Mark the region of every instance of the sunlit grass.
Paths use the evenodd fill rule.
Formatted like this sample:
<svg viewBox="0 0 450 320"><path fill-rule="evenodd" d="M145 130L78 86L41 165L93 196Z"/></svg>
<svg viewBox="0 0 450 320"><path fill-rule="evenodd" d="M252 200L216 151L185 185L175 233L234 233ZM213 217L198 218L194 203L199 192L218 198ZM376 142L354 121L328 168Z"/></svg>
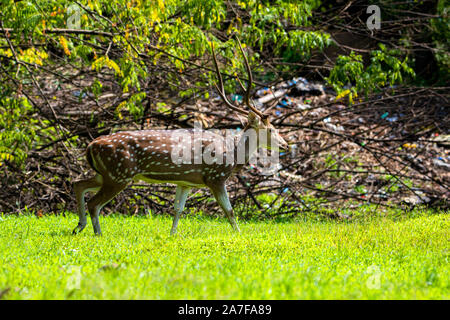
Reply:
<svg viewBox="0 0 450 320"><path fill-rule="evenodd" d="M20 216L4 215L0 219L0 291L5 299L250 299L450 299L449 260L450 220L448 214L423 214L416 217L397 220L380 218L351 222L301 220L248 222L240 221L241 234L234 234L226 220L197 217L182 218L179 225L179 234L173 238L169 236L171 217L151 217L113 216L101 217L103 236L95 238L90 222L82 234L75 236L70 235L77 222L77 217L71 214L66 217L49 215L39 219L31 215Z"/></svg>

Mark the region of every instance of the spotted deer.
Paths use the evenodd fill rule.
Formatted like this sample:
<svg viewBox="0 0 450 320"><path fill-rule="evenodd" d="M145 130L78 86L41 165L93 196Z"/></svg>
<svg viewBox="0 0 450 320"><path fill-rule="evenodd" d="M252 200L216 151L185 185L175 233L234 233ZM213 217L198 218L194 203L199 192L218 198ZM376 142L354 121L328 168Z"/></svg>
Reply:
<svg viewBox="0 0 450 320"><path fill-rule="evenodd" d="M87 218L84 195L90 191L98 191L87 203L95 234L100 235L99 213L102 207L110 201L128 185L132 182L141 181L152 183L169 183L177 185L175 200L175 213L171 230L172 235L176 233L178 222L185 205L188 194L191 188L208 187L227 217L233 229L238 232L240 231L236 221L226 188L226 181L235 173L245 166L254 152L260 147L279 146L286 148L287 144L271 124L268 116L256 108L251 102L252 73L242 46L238 39L248 77L248 84L246 89L238 78L238 81L245 93L244 101L249 110L243 109L233 104L227 99L222 78L213 46L211 47L213 60L218 80L214 85L223 101L229 108L247 117L247 122L236 144L230 148L223 148L222 154L215 154L212 161L198 161L198 156L194 156L194 163L175 160L173 156L175 149L180 147L180 141L173 138L182 136L194 145L200 145L202 150L213 144L226 145L222 135L199 129L145 130L119 132L111 135L98 137L87 146L86 155L89 164L96 174L93 178L73 183L78 207L79 222L72 234L77 234L83 230L87 223ZM249 135L246 133L253 129L257 136L256 143L249 143ZM265 139L260 139L260 132L266 135ZM219 156L223 156L225 161L218 161ZM240 157L242 161L236 161Z"/></svg>

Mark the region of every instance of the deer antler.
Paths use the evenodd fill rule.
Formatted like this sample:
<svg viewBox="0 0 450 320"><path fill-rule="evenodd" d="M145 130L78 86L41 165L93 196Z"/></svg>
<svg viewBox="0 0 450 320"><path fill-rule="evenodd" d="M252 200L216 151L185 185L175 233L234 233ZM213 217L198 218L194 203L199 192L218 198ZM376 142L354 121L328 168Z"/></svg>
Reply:
<svg viewBox="0 0 450 320"><path fill-rule="evenodd" d="M256 114L262 119L266 118L266 115L265 115L251 104L250 102L251 86L252 88L253 79L251 69L248 62L247 58L243 49L240 41L238 37L236 36L237 42L238 40L239 47L243 56L244 60L245 67L247 71L248 77L248 84L247 89L245 89L240 79L238 78L239 83L245 93L245 103L248 107L251 110Z"/></svg>
<svg viewBox="0 0 450 320"><path fill-rule="evenodd" d="M243 49L240 41L238 37L236 36L240 49L244 59L244 63L248 76L248 84L246 89L239 78L237 79L241 87L244 92L244 101L248 108L252 111L262 119L266 119L267 115L263 114L261 111L254 107L250 101L251 99L251 91L253 80L251 69L249 65L248 60ZM224 88L223 81L221 74L219 70L215 53L213 41L211 43L212 52L213 56L213 60L217 75L219 84L213 83L222 99L228 107L235 111L239 112L245 115L248 115L248 111L238 107L228 101Z"/></svg>
<svg viewBox="0 0 450 320"><path fill-rule="evenodd" d="M217 75L219 83L218 86L215 82L214 85L222 99L225 103L227 106L233 110L245 115L248 115L248 111L247 111L236 106L227 100L225 91L222 77L218 67L217 61L214 49L214 45L212 41L211 43L212 52L213 56L213 60Z"/></svg>

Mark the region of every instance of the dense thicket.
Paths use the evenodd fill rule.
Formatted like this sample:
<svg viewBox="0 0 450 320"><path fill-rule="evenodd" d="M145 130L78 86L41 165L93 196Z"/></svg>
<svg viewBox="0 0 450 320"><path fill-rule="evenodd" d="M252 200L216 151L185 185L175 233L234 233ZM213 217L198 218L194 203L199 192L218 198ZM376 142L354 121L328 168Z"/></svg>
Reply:
<svg viewBox="0 0 450 320"><path fill-rule="evenodd" d="M368 201L384 205L397 201L416 204L422 202L442 204L449 197L448 142L436 143L435 138L448 134L449 26L447 1L351 1L221 1L217 0L121 1L90 0L84 1L3 1L1 2L0 41L0 212L16 212L25 209L59 211L73 208L72 181L89 175L84 157L84 148L89 141L97 136L126 128L139 129L153 127L191 127L196 119L209 128L240 128L239 119L222 107L212 86L215 76L211 65L210 42L216 46L226 83L226 89L237 102L241 93L235 77L246 76L240 53L236 49L236 34L246 48L255 79L255 92L264 87L283 90L283 95L262 105L262 109L270 111L293 148L283 156L280 172L272 177L262 176L253 168L247 168L231 182L233 200L243 204L241 213L251 213L250 208L276 207L279 213L291 213L333 206L336 201L353 199L349 203ZM139 187L130 189L114 203L115 207L134 207L136 212L145 208L161 210L169 206L171 190L163 186ZM372 14L366 12L370 3L380 7L381 29L369 30L366 23ZM313 91L309 82L287 88L287 81L300 76L320 84ZM207 193L198 192L189 201L196 201L209 197Z"/></svg>

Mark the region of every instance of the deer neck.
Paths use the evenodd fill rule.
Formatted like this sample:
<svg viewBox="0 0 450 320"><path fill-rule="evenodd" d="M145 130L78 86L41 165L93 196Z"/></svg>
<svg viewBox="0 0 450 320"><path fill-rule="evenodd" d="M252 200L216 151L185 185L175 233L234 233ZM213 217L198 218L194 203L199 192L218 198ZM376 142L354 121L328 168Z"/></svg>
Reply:
<svg viewBox="0 0 450 320"><path fill-rule="evenodd" d="M255 152L258 148L259 142L259 137L257 131L253 129L248 125L245 126L235 149L235 155L234 159L238 159L239 160L235 166L234 172L240 171L243 167L247 165L250 159ZM253 135L255 132L257 136L252 138L251 131L253 131ZM251 143L253 138L256 138L256 143ZM243 155L243 161L241 160Z"/></svg>

